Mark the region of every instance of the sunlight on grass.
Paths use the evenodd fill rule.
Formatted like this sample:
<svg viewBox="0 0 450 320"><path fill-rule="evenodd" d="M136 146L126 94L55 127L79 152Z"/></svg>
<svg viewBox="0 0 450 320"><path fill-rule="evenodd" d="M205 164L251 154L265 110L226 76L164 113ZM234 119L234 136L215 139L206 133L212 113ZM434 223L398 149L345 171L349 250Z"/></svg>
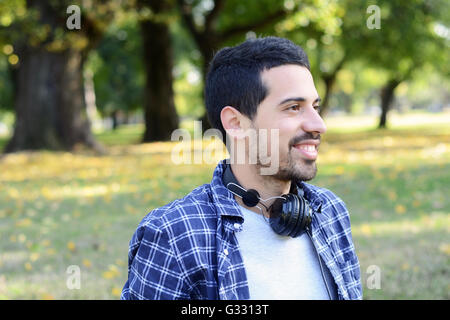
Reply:
<svg viewBox="0 0 450 320"><path fill-rule="evenodd" d="M223 144L213 141L166 142L137 144L143 127L128 127L115 132L105 132L98 135L99 139L107 145L109 153L103 157L86 153L44 152L24 152L5 156L0 161L0 299L117 299L127 276L128 243L139 221L151 210L184 196L197 186L210 182L215 163L226 155ZM450 175L450 129L433 120L432 125L415 127L409 124L394 130L368 130L367 126L352 131L332 126L323 138L318 163L319 173L312 183L330 189L345 201L351 215L354 242L361 264L361 273L365 287L366 268L371 265L379 265L383 273L381 290L370 290L364 287L365 299L403 298L448 299L450 243L450 201L448 194ZM200 163L174 165L172 156L176 148L190 150L189 161L195 161L195 150L205 157ZM68 290L66 269L72 265L80 266L81 274L81 289Z"/></svg>
<svg viewBox="0 0 450 320"><path fill-rule="evenodd" d="M450 212L434 211L415 218L404 220L388 222L384 221L379 222L375 221L371 221L370 223L353 224L352 231L353 236L360 237L367 237L389 235L398 235L402 233L411 234L418 234L422 232L433 232L433 231L446 233L450 234Z"/></svg>
<svg viewBox="0 0 450 320"><path fill-rule="evenodd" d="M411 128L419 129L420 128L447 127L447 133L448 131L448 124L450 121L450 111L439 113L407 112L409 113L402 114L392 110L389 114L389 118L387 126L392 130L399 130ZM337 132L358 132L372 130L377 128L379 120L378 115L360 115L351 117L344 115L340 116L330 116L325 118L325 122L328 129Z"/></svg>

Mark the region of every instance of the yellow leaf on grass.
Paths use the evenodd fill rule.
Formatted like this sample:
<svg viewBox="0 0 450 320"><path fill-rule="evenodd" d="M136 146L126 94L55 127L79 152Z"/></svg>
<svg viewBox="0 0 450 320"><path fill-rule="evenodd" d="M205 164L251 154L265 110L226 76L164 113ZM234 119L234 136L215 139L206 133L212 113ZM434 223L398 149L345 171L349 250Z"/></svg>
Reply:
<svg viewBox="0 0 450 320"><path fill-rule="evenodd" d="M106 279L110 279L114 278L114 273L110 271L106 271L102 273L102 277Z"/></svg>
<svg viewBox="0 0 450 320"><path fill-rule="evenodd" d="M339 166L335 168L335 174L341 175L342 174L345 172L345 168L343 166Z"/></svg>
<svg viewBox="0 0 450 320"><path fill-rule="evenodd" d="M448 243L444 243L439 246L439 251L440 251L450 256L450 244Z"/></svg>
<svg viewBox="0 0 450 320"><path fill-rule="evenodd" d="M371 235L372 231L371 233L371 229L369 225L368 224L364 224L362 225L361 226L361 231L364 235L368 236Z"/></svg>
<svg viewBox="0 0 450 320"><path fill-rule="evenodd" d="M113 287L111 292L113 296L119 297L121 294L121 290L119 288L115 287Z"/></svg>
<svg viewBox="0 0 450 320"><path fill-rule="evenodd" d="M394 191L389 191L388 194L388 198L391 200L396 200L397 198L397 193Z"/></svg>
<svg viewBox="0 0 450 320"><path fill-rule="evenodd" d="M44 293L42 296L42 300L53 300L55 299L52 295L48 293Z"/></svg>
<svg viewBox="0 0 450 320"><path fill-rule="evenodd" d="M120 273L118 269L115 265L110 265L108 270L102 273L102 277L106 279L112 279L120 275Z"/></svg>
<svg viewBox="0 0 450 320"><path fill-rule="evenodd" d="M399 214L404 214L406 211L406 207L400 204L396 206L395 209L396 213Z"/></svg>
<svg viewBox="0 0 450 320"><path fill-rule="evenodd" d="M17 238L17 239L20 243L24 243L26 240L26 236L23 234L19 234Z"/></svg>
<svg viewBox="0 0 450 320"><path fill-rule="evenodd" d="M67 248L71 251L74 252L76 248L75 243L71 241L70 240L67 244Z"/></svg>
<svg viewBox="0 0 450 320"><path fill-rule="evenodd" d="M32 224L32 220L28 218L23 218L25 219L22 219L16 222L15 225L17 227L26 227L31 225Z"/></svg>
<svg viewBox="0 0 450 320"><path fill-rule="evenodd" d="M40 255L39 253L33 252L35 253L31 253L30 258L31 261L33 262L39 259Z"/></svg>
<svg viewBox="0 0 450 320"><path fill-rule="evenodd" d="M83 259L83 262L82 262L85 267L90 268L92 265L91 261L87 259Z"/></svg>

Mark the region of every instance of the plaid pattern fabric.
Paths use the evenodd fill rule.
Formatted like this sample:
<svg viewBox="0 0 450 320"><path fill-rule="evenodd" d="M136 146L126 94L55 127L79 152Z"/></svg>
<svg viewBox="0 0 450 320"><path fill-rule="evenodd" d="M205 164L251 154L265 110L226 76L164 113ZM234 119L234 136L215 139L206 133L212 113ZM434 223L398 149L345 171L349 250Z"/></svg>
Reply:
<svg viewBox="0 0 450 320"><path fill-rule="evenodd" d="M242 299L250 299L244 264L234 232L242 231L243 217L233 194L223 185L222 178L226 160L221 160L215 169L211 183L200 186L184 197L152 211L141 221L130 241L128 259L128 279L123 288L121 299ZM319 254L330 271L335 281L339 299L362 299L362 291L359 262L352 241L349 214L342 200L328 190L302 182L297 183L303 190L315 213L311 227L313 242Z"/></svg>

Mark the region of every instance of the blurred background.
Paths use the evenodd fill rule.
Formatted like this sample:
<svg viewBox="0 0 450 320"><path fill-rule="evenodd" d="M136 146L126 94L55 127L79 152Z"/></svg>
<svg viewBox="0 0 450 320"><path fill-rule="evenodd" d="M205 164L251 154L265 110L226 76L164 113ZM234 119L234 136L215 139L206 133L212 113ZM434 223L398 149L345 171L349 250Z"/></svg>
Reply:
<svg viewBox="0 0 450 320"><path fill-rule="evenodd" d="M199 185L210 182L215 163L174 164L170 157L176 143L170 139L175 129L182 128L194 135L199 119L203 131L209 128L202 97L205 74L213 54L222 47L234 45L248 38L272 35L289 38L304 48L309 57L316 86L323 100L321 113L328 127L318 161L319 173L312 183L332 190L345 201L351 214L353 238L360 261L365 299L450 299L450 203L448 196L450 182L450 5L448 1L390 0L367 1L333 0L106 0L100 1L0 0L0 210L0 299L117 299L126 280L128 243L139 221L151 210L183 196ZM207 150L211 143L203 140L200 132L200 146ZM212 155L218 161L224 155L219 153Z"/></svg>

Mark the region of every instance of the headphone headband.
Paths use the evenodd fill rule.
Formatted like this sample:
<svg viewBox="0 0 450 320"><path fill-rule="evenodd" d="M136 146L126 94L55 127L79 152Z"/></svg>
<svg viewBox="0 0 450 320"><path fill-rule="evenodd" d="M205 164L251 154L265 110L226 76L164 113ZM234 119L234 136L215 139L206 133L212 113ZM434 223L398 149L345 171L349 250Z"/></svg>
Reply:
<svg viewBox="0 0 450 320"><path fill-rule="evenodd" d="M301 235L304 231L308 229L312 219L312 211L307 200L303 196L303 190L297 188L295 181L291 181L291 186L290 193L280 196L268 198L277 198L270 207L270 215L269 222L272 228L277 234L294 237ZM246 206L251 207L257 206L258 203L262 204L267 210L268 208L260 201L265 201L260 196L257 190L251 189L247 190L240 185L233 173L229 164L225 164L226 167L223 174L223 181L225 186L234 194L240 197Z"/></svg>

